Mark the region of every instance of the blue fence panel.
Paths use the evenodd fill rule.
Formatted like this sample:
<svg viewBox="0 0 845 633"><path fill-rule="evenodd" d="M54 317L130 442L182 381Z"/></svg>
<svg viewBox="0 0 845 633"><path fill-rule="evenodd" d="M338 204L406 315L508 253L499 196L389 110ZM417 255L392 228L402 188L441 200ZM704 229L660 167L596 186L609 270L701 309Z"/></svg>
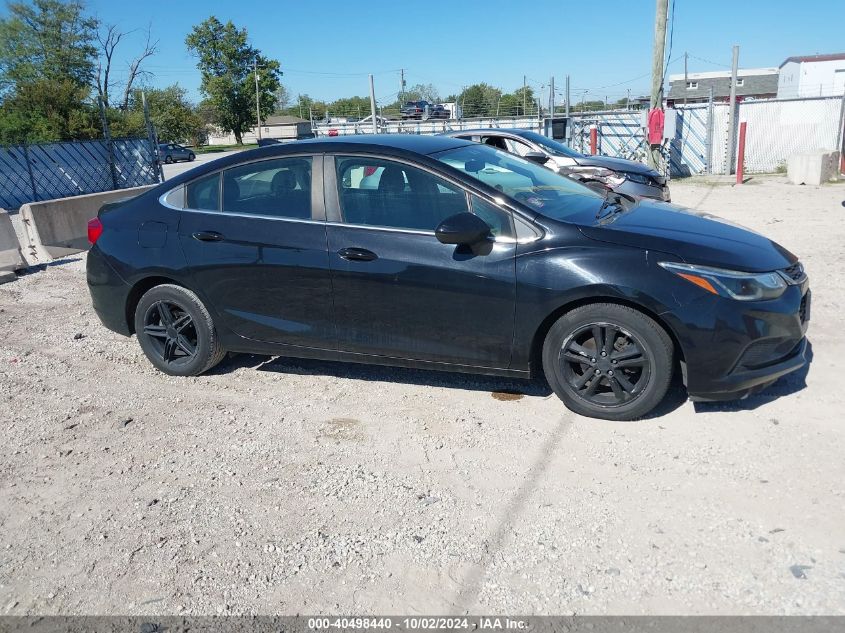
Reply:
<svg viewBox="0 0 845 633"><path fill-rule="evenodd" d="M111 140L111 158L108 143L104 140L75 141L24 146L0 147L0 206L9 209L16 209L26 203L159 183L159 170L147 139L130 138Z"/></svg>

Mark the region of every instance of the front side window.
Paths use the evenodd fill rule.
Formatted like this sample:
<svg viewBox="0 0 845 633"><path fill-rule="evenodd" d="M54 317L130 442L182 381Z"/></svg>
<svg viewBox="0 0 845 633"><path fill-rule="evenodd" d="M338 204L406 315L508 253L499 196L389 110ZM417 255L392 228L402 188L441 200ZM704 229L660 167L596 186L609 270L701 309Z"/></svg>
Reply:
<svg viewBox="0 0 845 633"><path fill-rule="evenodd" d="M371 157L337 157L335 161L341 209L345 223L425 231L434 231L438 224L448 217L467 210L466 196L463 190L445 180L418 168L403 163Z"/></svg>
<svg viewBox="0 0 845 633"><path fill-rule="evenodd" d="M472 145L444 151L433 155L438 160L486 184L535 211L556 219L561 219L589 208L595 208L602 197L588 188L568 178L529 161L484 145Z"/></svg>
<svg viewBox="0 0 845 633"><path fill-rule="evenodd" d="M471 212L476 215L487 223L491 230L491 234L495 237L513 237L512 221L510 212L504 210L476 196L474 194L471 198Z"/></svg>
<svg viewBox="0 0 845 633"><path fill-rule="evenodd" d="M191 209L200 210L219 211L219 173L215 173L189 183L186 187L186 208Z"/></svg>
<svg viewBox="0 0 845 633"><path fill-rule="evenodd" d="M312 159L308 157L287 157L250 163L223 171L223 212L300 219L311 219L311 183Z"/></svg>
<svg viewBox="0 0 845 633"><path fill-rule="evenodd" d="M515 139L508 138L506 141L508 151L519 156L524 156L530 152L535 151L531 146L524 142L515 140Z"/></svg>

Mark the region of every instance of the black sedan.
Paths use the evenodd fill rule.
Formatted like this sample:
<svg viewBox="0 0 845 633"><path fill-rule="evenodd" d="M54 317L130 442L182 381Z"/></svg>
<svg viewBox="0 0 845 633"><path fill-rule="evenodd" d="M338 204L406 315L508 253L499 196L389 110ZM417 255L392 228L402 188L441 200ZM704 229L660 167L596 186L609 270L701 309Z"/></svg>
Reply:
<svg viewBox="0 0 845 633"><path fill-rule="evenodd" d="M674 371L680 368L691 397L712 400L740 398L803 366L810 301L807 276L793 254L759 234L669 205L602 196L539 165L490 147L443 136L383 135L305 141L254 149L197 167L129 201L104 206L89 226L88 282L96 312L107 327L125 335L135 334L151 363L168 375L200 375L233 351L425 368L528 378L540 371L569 409L588 416L626 421L647 414L663 399Z"/></svg>
<svg viewBox="0 0 845 633"><path fill-rule="evenodd" d="M671 198L666 178L654 169L636 161L599 155L584 155L555 140L530 130L520 129L495 129L458 130L445 134L449 136L484 143L544 165L553 170L601 191L611 191L640 198L650 198L668 202Z"/></svg>

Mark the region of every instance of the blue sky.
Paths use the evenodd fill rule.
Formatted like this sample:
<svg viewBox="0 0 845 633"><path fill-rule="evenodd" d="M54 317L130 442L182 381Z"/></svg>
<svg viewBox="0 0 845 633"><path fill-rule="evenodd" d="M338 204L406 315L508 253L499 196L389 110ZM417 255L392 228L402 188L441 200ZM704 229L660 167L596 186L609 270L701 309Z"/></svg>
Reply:
<svg viewBox="0 0 845 633"><path fill-rule="evenodd" d="M269 56L279 60L285 73L283 81L292 96L302 92L323 100L368 92L367 73L374 73L378 101L392 101L399 88L399 68L405 68L407 84L433 83L443 95L459 92L462 85L485 81L508 91L521 87L524 73L537 91L554 75L557 89L562 92L566 73L570 75L574 102L588 89L586 99L623 98L630 87L632 95L648 92L655 0L604 0L600 2L471 0L399 2L395 0L291 2L196 0L147 1L87 0L88 9L106 23L117 23L123 30L144 29L150 22L161 51L146 66L156 75L149 82L154 85L177 83L188 89L192 99L199 100L199 78L194 59L187 53L183 41L193 26L211 15L247 28L252 44ZM676 0L670 73L683 72L683 53L689 52L689 72L729 68L732 44L740 44L740 67L778 66L787 56L845 51L845 0L805 0L799 3L782 0ZM128 57L141 35L135 34L121 52Z"/></svg>

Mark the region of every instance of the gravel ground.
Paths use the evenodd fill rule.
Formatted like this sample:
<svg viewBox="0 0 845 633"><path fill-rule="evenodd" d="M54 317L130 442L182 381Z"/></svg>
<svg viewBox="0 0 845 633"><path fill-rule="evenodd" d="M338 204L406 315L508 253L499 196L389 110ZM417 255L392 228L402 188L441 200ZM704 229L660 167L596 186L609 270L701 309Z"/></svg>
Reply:
<svg viewBox="0 0 845 633"><path fill-rule="evenodd" d="M241 355L228 359L209 376L175 379L153 371L135 342L103 329L90 307L84 276L84 253L38 268L0 288L0 398L4 435L0 456L0 614L422 613L503 612L535 614L845 614L845 437L839 376L845 351L840 304L843 289L845 186L797 187L771 176L735 188L720 180L674 182L673 198L682 204L717 213L773 237L801 256L813 281L814 303L810 333L815 358L810 371L786 377L755 398L725 405L694 405L676 388L659 416L632 424L596 421L571 414L542 383Z"/></svg>

